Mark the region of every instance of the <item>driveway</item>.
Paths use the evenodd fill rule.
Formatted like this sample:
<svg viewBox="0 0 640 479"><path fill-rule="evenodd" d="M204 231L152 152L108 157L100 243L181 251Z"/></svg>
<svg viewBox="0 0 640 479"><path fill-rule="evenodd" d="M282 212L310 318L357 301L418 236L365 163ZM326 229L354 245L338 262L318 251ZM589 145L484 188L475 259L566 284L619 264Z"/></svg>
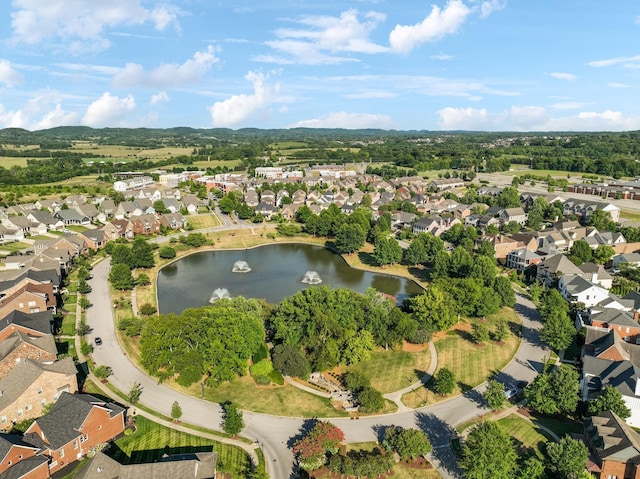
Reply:
<svg viewBox="0 0 640 479"><path fill-rule="evenodd" d="M107 280L111 263L108 258L95 266L91 280L92 292L87 296L93 305L88 312L87 321L93 330L89 338L92 342L95 337L102 337L102 345L94 346L93 359L96 364L110 366L114 372L109 381L126 394L135 382L142 384L141 404L169 416L173 402L178 401L183 411L182 421L214 430L221 430L222 415L219 405L183 394L159 383L137 367L122 350L117 340ZM386 426L395 425L420 428L427 433L434 447L431 459L444 478L462 477L448 443L455 434L455 426L488 412L482 401L484 384L460 396L420 409L387 415L363 417L357 420L345 418L330 418L332 422L343 430L348 442L378 441ZM292 476L294 459L290 446L294 439L310 423L303 418L279 417L244 411L245 426L242 435L257 442L264 451L268 475L274 479L283 479ZM545 357L550 353L541 343L539 335L540 318L533 304L520 293L516 293L516 311L520 314L522 321L523 340L514 360L496 378L508 384L515 384L518 380L531 382L541 369Z"/></svg>

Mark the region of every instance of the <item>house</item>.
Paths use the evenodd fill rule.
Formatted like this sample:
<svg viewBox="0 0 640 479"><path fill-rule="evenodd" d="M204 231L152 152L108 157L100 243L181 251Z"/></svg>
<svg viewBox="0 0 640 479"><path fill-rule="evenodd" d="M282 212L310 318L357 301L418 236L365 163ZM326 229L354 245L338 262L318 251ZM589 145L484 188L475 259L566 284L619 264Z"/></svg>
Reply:
<svg viewBox="0 0 640 479"><path fill-rule="evenodd" d="M519 248L506 254L506 267L514 269L520 272L525 270L531 266L540 263L544 258L535 252L525 248Z"/></svg>
<svg viewBox="0 0 640 479"><path fill-rule="evenodd" d="M113 403L108 403L88 394L71 394L67 392L62 392L49 413L37 419L31 425L25 432L23 440L40 448L41 454L49 458L49 472L53 474L69 464L78 460L89 452L89 450L98 444L110 441L124 431L125 425L125 409Z"/></svg>
<svg viewBox="0 0 640 479"><path fill-rule="evenodd" d="M105 231L101 229L94 229L90 230L86 230L78 235L84 239L86 243L88 248L95 250L102 249L105 245L107 240L106 238Z"/></svg>
<svg viewBox="0 0 640 479"><path fill-rule="evenodd" d="M523 225L527 222L527 215L522 207L516 207L514 208L505 208L500 212L499 217L503 224L507 224L513 222Z"/></svg>
<svg viewBox="0 0 640 479"><path fill-rule="evenodd" d="M75 210L69 209L67 210L60 210L54 213L54 217L58 219L63 221L65 225L86 225L90 224L91 220L88 216L82 214Z"/></svg>
<svg viewBox="0 0 640 479"><path fill-rule="evenodd" d="M117 219L121 219L128 218L134 215L142 214L142 211L131 201L122 201L118 206L113 216Z"/></svg>
<svg viewBox="0 0 640 479"><path fill-rule="evenodd" d="M178 213L168 213L160 215L159 219L162 226L171 229L175 230L185 228L187 225L187 221L185 217L181 213L177 212Z"/></svg>
<svg viewBox="0 0 640 479"><path fill-rule="evenodd" d="M51 284L40 284L29 281L27 281L12 289L7 291L4 296L0 296L0 317L6 316L10 312L16 310L26 313L35 313L48 310L55 312L56 306L56 298L53 292L53 288Z"/></svg>
<svg viewBox="0 0 640 479"><path fill-rule="evenodd" d="M88 203L79 205L74 208L80 215L88 217L92 221L96 219L99 215L99 211L95 205Z"/></svg>
<svg viewBox="0 0 640 479"><path fill-rule="evenodd" d="M140 198L134 199L134 205L136 206L136 210L134 211L134 215L139 214L155 214L155 209L153 205L153 201L151 199L144 197Z"/></svg>
<svg viewBox="0 0 640 479"><path fill-rule="evenodd" d="M0 225L0 242L4 243L20 241L25 238L25 232L21 229L17 229L5 226L6 225Z"/></svg>
<svg viewBox="0 0 640 479"><path fill-rule="evenodd" d="M47 228L44 224L37 222L30 221L26 216L10 216L2 221L2 225L9 230L20 230L26 235L41 235L47 233Z"/></svg>
<svg viewBox="0 0 640 479"><path fill-rule="evenodd" d="M0 341L7 339L16 332L20 332L27 335L32 338L45 336L53 334L53 319L51 311L45 311L29 314L14 310L0 319Z"/></svg>
<svg viewBox="0 0 640 479"><path fill-rule="evenodd" d="M20 331L16 331L5 339L0 341L0 378L4 377L15 367L23 362L27 358L40 363L51 364L56 360L57 354L57 350L55 342L51 334L32 337Z"/></svg>
<svg viewBox="0 0 640 479"><path fill-rule="evenodd" d="M412 230L413 234L426 233L430 233L435 236L439 236L456 224L462 224L459 218L444 218L437 215L434 215L427 218L421 218L414 222L412 226Z"/></svg>
<svg viewBox="0 0 640 479"><path fill-rule="evenodd" d="M459 178L444 178L442 179L436 179L432 180L427 183L427 189L437 191L442 191L448 189L458 188L464 186L464 181Z"/></svg>
<svg viewBox="0 0 640 479"><path fill-rule="evenodd" d="M101 229L105 232L105 241L113 241L122 238L133 238L134 234L130 221L126 219L122 219L118 220L114 220L105 224Z"/></svg>
<svg viewBox="0 0 640 479"><path fill-rule="evenodd" d="M590 325L605 330L609 331L613 330L623 339L627 342L633 343L637 342L640 334L640 325L629 312L612 308L607 308L600 312L594 311L590 311L587 318Z"/></svg>
<svg viewBox="0 0 640 479"><path fill-rule="evenodd" d="M100 204L99 211L98 219L103 223L107 220L114 217L117 210L117 206L116 206L114 201L110 199L106 199Z"/></svg>
<svg viewBox="0 0 640 479"><path fill-rule="evenodd" d="M629 478L635 479L640 477L640 434L634 430L613 412L609 410L587 418L584 422L584 439L591 454L589 472L598 479Z"/></svg>
<svg viewBox="0 0 640 479"><path fill-rule="evenodd" d="M0 477L5 478L20 478L24 477L30 479L45 479L49 478L48 459L42 456L37 456L41 449L24 441L21 436L10 434L0 434Z"/></svg>
<svg viewBox="0 0 640 479"><path fill-rule="evenodd" d="M263 215L268 221L272 216L277 213L277 208L272 204L261 201L255 208L255 213Z"/></svg>
<svg viewBox="0 0 640 479"><path fill-rule="evenodd" d="M607 272L603 266L592 262L587 262L577 267L584 273L581 276L592 283L608 290L612 289L613 283L613 277Z"/></svg>
<svg viewBox="0 0 640 479"><path fill-rule="evenodd" d="M416 215L412 213L404 212L397 212L392 215L392 226L396 228L402 228L406 226L408 227L416 220Z"/></svg>
<svg viewBox="0 0 640 479"><path fill-rule="evenodd" d="M45 225L48 230L62 230L64 227L64 222L61 220L56 218L50 213L46 211L34 210L27 214L27 219L34 223L40 223Z"/></svg>
<svg viewBox="0 0 640 479"><path fill-rule="evenodd" d="M559 278L558 285L558 289L564 298L571 303L582 303L588 308L597 304L608 297L608 291L600 286L596 285L585 279L580 274L571 274L567 275L563 275Z"/></svg>
<svg viewBox="0 0 640 479"><path fill-rule="evenodd" d="M271 190L263 190L260 195L260 202L269 204L274 205L276 204L276 194Z"/></svg>
<svg viewBox="0 0 640 479"><path fill-rule="evenodd" d="M45 405L54 402L64 393L75 393L78 389L76 374L77 370L71 357L67 357L59 361L49 364L42 364L27 358L21 361L0 380L0 390L2 394L0 398L0 429L5 430L11 429L12 423L41 416Z"/></svg>
<svg viewBox="0 0 640 479"><path fill-rule="evenodd" d="M145 214L131 218L131 224L134 234L149 235L156 234L160 233L161 222L155 215L151 214Z"/></svg>
<svg viewBox="0 0 640 479"><path fill-rule="evenodd" d="M189 214L197 214L199 209L200 200L196 195L190 194L185 194L182 198L182 206L186 209Z"/></svg>
<svg viewBox="0 0 640 479"><path fill-rule="evenodd" d="M536 281L543 283L548 287L551 287L554 281L563 275L568 274L574 274L581 275L583 272L565 256L561 254L557 254L547 258L537 265L537 270Z"/></svg>
<svg viewBox="0 0 640 479"><path fill-rule="evenodd" d="M76 479L94 479L102 477L109 479L171 478L178 479L182 478L197 479L216 479L217 452L205 452L163 456L157 462L140 464L123 465L99 451L74 477Z"/></svg>
<svg viewBox="0 0 640 479"><path fill-rule="evenodd" d="M486 241L492 244L495 254L495 259L505 259L509 253L523 247L525 245L517 240L505 235L500 234L498 235L488 235L481 238L476 242L477 246Z"/></svg>
<svg viewBox="0 0 640 479"><path fill-rule="evenodd" d="M617 255L612 258L612 267L619 269L623 264L628 266L635 267L640 267L640 253L627 253L625 254L621 254Z"/></svg>
<svg viewBox="0 0 640 479"><path fill-rule="evenodd" d="M152 178L148 176L139 176L141 177L132 178L127 180L115 181L113 187L116 192L123 192L131 190L138 190L147 187L151 186L155 183Z"/></svg>

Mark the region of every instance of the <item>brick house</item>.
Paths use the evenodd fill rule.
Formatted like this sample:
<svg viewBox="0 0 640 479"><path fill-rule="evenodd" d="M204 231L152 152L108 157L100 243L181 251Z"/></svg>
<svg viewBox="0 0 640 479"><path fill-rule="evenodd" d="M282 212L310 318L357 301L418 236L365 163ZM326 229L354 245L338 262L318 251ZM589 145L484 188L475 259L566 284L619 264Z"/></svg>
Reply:
<svg viewBox="0 0 640 479"><path fill-rule="evenodd" d="M13 310L0 319L0 341L7 339L15 332L19 331L32 337L43 336L52 334L53 319L51 311L43 311L38 313L28 314L17 310Z"/></svg>
<svg viewBox="0 0 640 479"><path fill-rule="evenodd" d="M68 357L51 364L41 364L30 359L21 360L7 375L0 380L0 390L2 394L0 398L0 429L6 430L10 429L13 423L32 418L42 416L43 406L56 401L65 392L76 392L78 388L76 375L77 371L72 358Z"/></svg>
<svg viewBox="0 0 640 479"><path fill-rule="evenodd" d="M20 478L25 477L29 479L45 479L49 477L48 462L48 458L41 456L37 456L39 449L31 444L27 443L19 436L11 434L0 434L0 477ZM11 472L4 474L7 470L11 470Z"/></svg>
<svg viewBox="0 0 640 479"><path fill-rule="evenodd" d="M596 416L586 418L584 425L584 437L591 453L590 463L588 469L596 477L602 479L610 479L614 478L623 479L631 478L640 479L640 434L627 425L624 421L611 411L606 411Z"/></svg>
<svg viewBox="0 0 640 479"><path fill-rule="evenodd" d="M105 233L102 229L92 229L78 234L83 238L86 243L88 248L96 250L103 248L107 241Z"/></svg>
<svg viewBox="0 0 640 479"><path fill-rule="evenodd" d="M33 422L24 435L24 440L40 448L41 454L50 458L49 471L52 474L87 454L94 446L111 440L123 432L125 428L125 409L113 403L107 403L89 394L76 394L62 393L49 413Z"/></svg>
<svg viewBox="0 0 640 479"><path fill-rule="evenodd" d="M55 342L52 335L48 335L37 337L32 337L20 331L16 331L8 337L0 342L0 378L4 377L15 367L27 358L42 363L52 363L56 360L57 354L57 350Z"/></svg>
<svg viewBox="0 0 640 479"><path fill-rule="evenodd" d="M5 292L6 296L0 298L0 317L6 316L10 312L16 310L26 313L35 313L50 310L55 313L56 305L56 298L53 292L53 288L51 284L37 284L28 282L19 288L9 292Z"/></svg>
<svg viewBox="0 0 640 479"><path fill-rule="evenodd" d="M131 219L131 223L134 234L147 235L158 234L160 233L161 223L154 214L143 214L145 215L140 215Z"/></svg>

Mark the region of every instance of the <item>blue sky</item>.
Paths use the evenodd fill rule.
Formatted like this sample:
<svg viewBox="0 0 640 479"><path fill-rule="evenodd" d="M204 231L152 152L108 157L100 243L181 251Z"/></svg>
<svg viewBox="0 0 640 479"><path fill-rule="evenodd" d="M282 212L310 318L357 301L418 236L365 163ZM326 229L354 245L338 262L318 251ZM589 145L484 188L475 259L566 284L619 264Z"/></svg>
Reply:
<svg viewBox="0 0 640 479"><path fill-rule="evenodd" d="M640 129L640 2L628 0L396 0L262 0L2 0L0 8L0 127L18 127L34 130L64 125L85 125L95 127L242 127L275 128L303 127L516 131L620 131Z"/></svg>

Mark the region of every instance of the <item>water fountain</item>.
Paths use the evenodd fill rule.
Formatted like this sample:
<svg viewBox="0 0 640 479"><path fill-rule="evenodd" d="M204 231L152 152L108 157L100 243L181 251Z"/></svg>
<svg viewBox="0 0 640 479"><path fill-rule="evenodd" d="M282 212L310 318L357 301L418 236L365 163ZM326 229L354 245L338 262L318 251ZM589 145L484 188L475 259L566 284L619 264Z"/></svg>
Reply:
<svg viewBox="0 0 640 479"><path fill-rule="evenodd" d="M232 268L232 272L239 273L246 273L251 271L251 269L246 261L236 261L233 266Z"/></svg>
<svg viewBox="0 0 640 479"><path fill-rule="evenodd" d="M316 271L307 271L304 275L302 281L302 283L304 283L313 285L322 283L322 280L319 275Z"/></svg>
<svg viewBox="0 0 640 479"><path fill-rule="evenodd" d="M211 304L220 299L230 299L231 297L230 293L229 293L228 289L224 288L218 288L213 291L209 301Z"/></svg>

